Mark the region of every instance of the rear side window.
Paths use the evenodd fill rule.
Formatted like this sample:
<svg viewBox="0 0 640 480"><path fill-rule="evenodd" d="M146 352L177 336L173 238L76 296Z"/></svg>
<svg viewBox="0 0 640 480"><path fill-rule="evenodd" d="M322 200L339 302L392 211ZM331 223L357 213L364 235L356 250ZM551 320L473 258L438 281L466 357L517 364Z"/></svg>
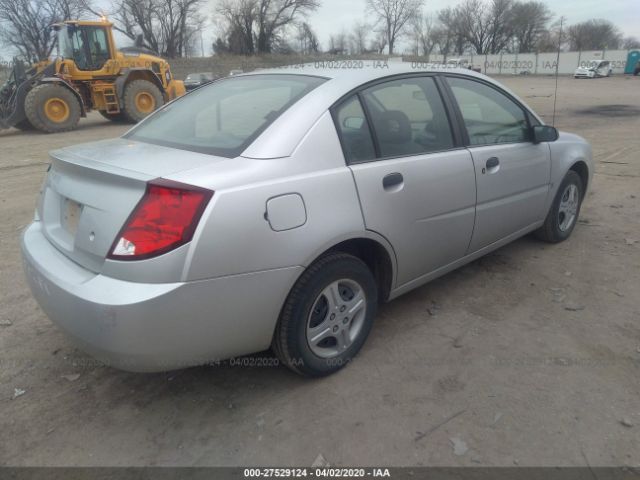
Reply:
<svg viewBox="0 0 640 480"><path fill-rule="evenodd" d="M525 142L530 141L530 130L525 111L517 104L508 97L491 87L476 81L459 78L447 78L462 114L471 145L484 145Z"/></svg>
<svg viewBox="0 0 640 480"><path fill-rule="evenodd" d="M347 163L355 163L364 162L372 160L376 157L374 144L366 118L360 102L357 96L353 96L336 109L336 118L342 142L344 152Z"/></svg>
<svg viewBox="0 0 640 480"><path fill-rule="evenodd" d="M283 113L295 103L327 80L323 78L299 75L252 75L241 77L232 77L214 83L199 89L173 103L146 120L128 134L127 138L175 148L232 158L239 155L270 125Z"/></svg>
<svg viewBox="0 0 640 480"><path fill-rule="evenodd" d="M409 156L444 150L452 148L454 144L448 118L441 98L433 78L427 77L416 77L396 80L377 85L365 90L362 94L371 118L382 157Z"/></svg>

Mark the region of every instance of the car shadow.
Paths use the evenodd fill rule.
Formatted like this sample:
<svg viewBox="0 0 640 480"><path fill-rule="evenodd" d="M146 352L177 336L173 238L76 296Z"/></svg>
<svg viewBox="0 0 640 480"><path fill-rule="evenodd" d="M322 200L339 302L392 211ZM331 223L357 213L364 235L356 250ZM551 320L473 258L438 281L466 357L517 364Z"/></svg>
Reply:
<svg viewBox="0 0 640 480"><path fill-rule="evenodd" d="M331 432L331 427L322 422L341 421L344 429L358 431L364 424L374 431L382 425L369 417L366 408L391 408L396 394L406 388L410 397L424 408L438 408L443 388L460 388L459 382L440 386L443 373L464 369L462 358L451 354L456 352L451 334L497 320L481 314L465 315L475 299L463 307L459 303L475 285L477 298L485 302L493 301L481 290L502 288L517 275L523 258L530 258L542 245L526 237L382 306L369 339L352 364L333 375L317 379L304 378L279 365L273 353L264 352L210 365L162 373L131 373L99 365L89 356L76 349L60 333L58 350L46 360L46 370L29 370L41 377L33 382L55 384L55 394L33 405L32 418L38 418L38 427L53 431L47 442L73 438L80 432L90 431L97 436L88 442L97 445L120 438L128 429L148 448L149 456L144 462L173 460L193 464L207 464L212 461L248 462L250 448L257 448L270 439L293 439L286 442L288 452L303 448L295 439L304 431ZM274 445L261 447L267 463ZM23 384L28 384L23 377L26 368L21 370ZM309 453L311 463L318 454Z"/></svg>
<svg viewBox="0 0 640 480"><path fill-rule="evenodd" d="M235 403L257 389L278 393L304 387L319 381L334 384L342 376L352 377L352 368L346 368L334 375L319 380L301 377L280 364L276 356L270 350L217 363L163 373L128 373L106 366L102 367L100 376L109 381L108 397L139 407L146 407L157 401L164 401L190 394L209 396L218 408L236 409ZM392 336L406 312L417 309L425 312L426 321L436 316L440 307L434 298L445 299L448 294L462 293L467 286L499 274L509 275L520 269L518 259L532 249L544 248L543 244L530 236L526 236L473 262L408 293L389 303L380 306L378 318L365 349L374 348L377 340ZM134 396L127 395L130 390L137 392ZM491 289L490 283L485 286Z"/></svg>

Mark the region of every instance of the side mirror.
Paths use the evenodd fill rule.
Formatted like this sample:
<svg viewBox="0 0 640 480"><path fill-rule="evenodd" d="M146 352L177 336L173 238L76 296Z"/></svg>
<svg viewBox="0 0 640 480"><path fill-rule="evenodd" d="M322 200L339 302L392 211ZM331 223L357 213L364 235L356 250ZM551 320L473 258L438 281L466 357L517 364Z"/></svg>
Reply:
<svg viewBox="0 0 640 480"><path fill-rule="evenodd" d="M537 125L532 128L533 138L533 142L536 144L550 142L554 142L559 139L559 134L558 130L554 127L545 125Z"/></svg>

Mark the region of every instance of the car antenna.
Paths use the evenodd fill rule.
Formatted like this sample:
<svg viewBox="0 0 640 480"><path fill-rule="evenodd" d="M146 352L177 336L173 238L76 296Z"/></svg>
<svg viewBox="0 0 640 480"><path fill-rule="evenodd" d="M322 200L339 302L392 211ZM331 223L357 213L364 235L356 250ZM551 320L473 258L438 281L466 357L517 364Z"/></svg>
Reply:
<svg viewBox="0 0 640 480"><path fill-rule="evenodd" d="M558 85L559 71L559 67L562 41L563 25L565 18L564 16L560 16L560 26L558 43L558 47L556 63L555 82L554 102L553 111L553 115L552 126L555 127L556 116L557 98Z"/></svg>

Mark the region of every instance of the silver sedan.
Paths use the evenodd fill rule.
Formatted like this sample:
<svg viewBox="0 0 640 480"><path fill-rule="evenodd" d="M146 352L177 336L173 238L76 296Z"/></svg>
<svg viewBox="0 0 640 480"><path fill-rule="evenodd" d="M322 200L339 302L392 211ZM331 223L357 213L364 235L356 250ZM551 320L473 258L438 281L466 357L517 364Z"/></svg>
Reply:
<svg viewBox="0 0 640 480"><path fill-rule="evenodd" d="M571 236L593 173L591 147L581 138L546 125L522 100L490 78L467 70L414 70L408 66L374 67L343 71L310 69L263 71L219 80L165 106L120 138L53 151L34 221L23 234L22 249L28 282L43 311L80 346L107 364L131 371L163 371L212 362L273 348L280 362L301 374L317 377L337 371L358 353L372 328L378 306L531 232L546 242L561 242Z"/></svg>

